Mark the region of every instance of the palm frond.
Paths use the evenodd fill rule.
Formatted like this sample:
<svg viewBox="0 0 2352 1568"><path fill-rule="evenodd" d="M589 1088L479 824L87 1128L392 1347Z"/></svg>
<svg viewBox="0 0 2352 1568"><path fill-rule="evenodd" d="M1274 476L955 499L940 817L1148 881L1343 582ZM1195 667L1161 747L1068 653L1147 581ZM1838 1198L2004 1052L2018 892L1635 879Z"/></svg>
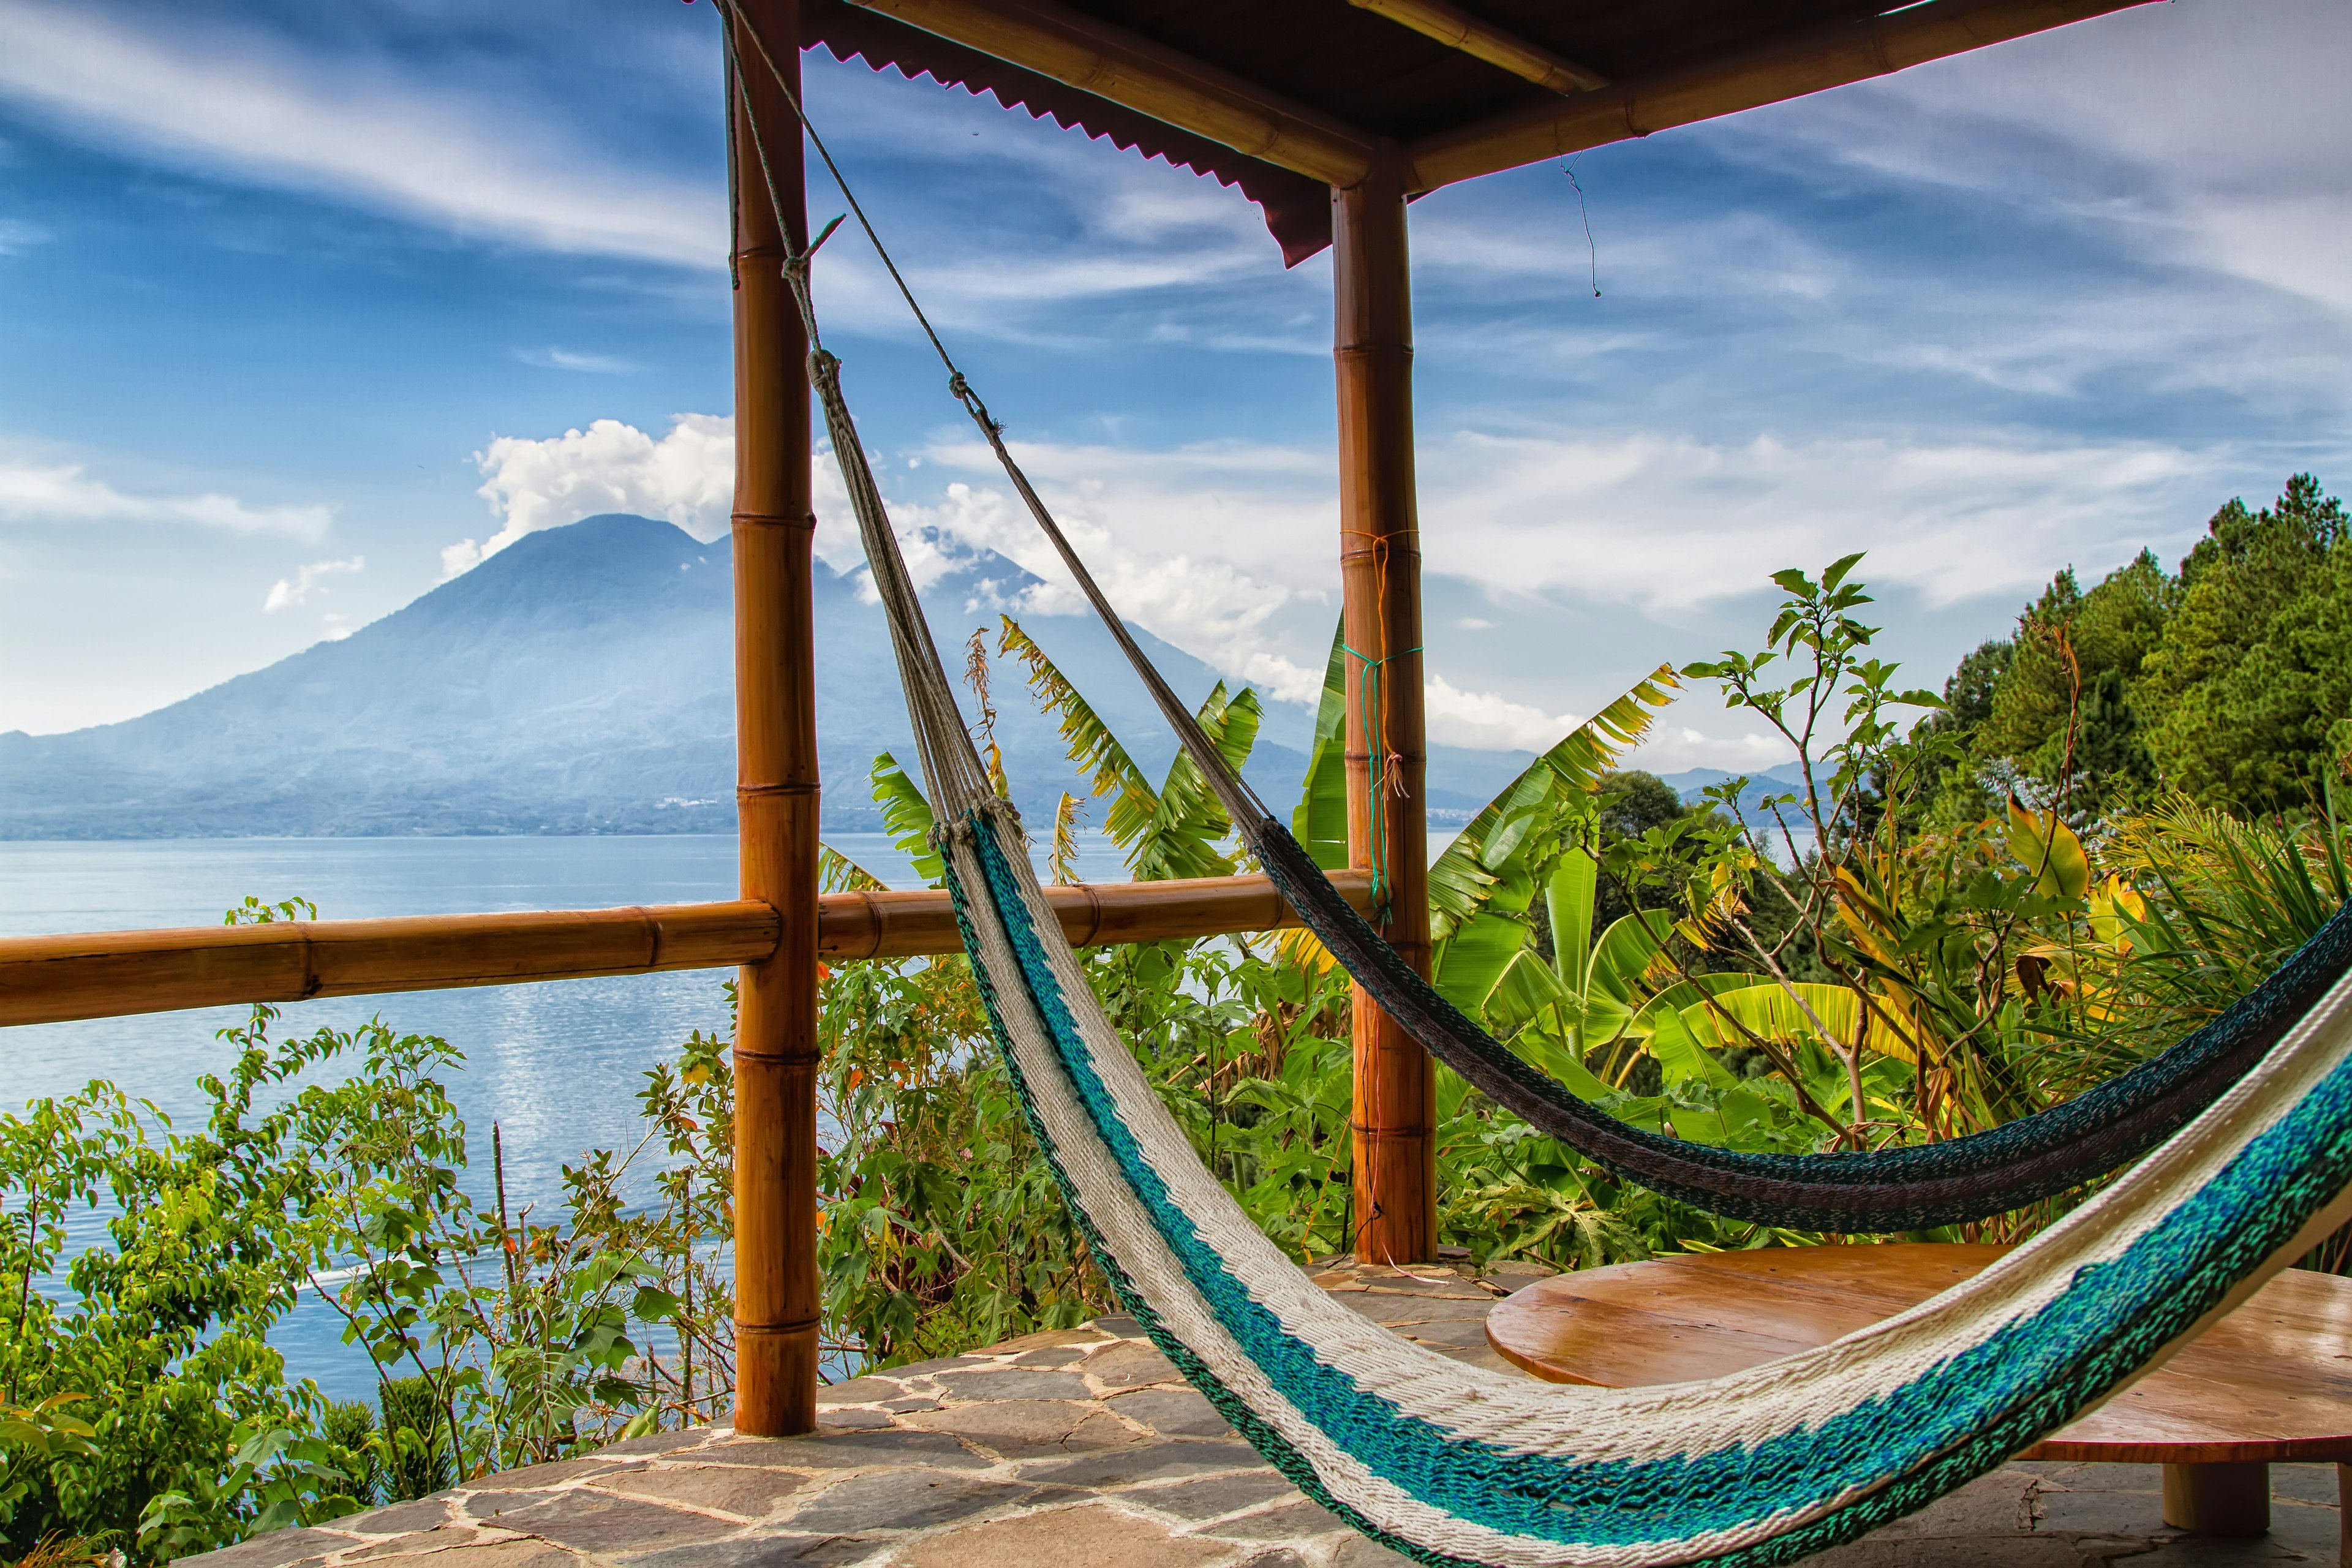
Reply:
<svg viewBox="0 0 2352 1568"><path fill-rule="evenodd" d="M1055 884L1074 885L1079 880L1077 862L1078 853L1076 829L1083 814L1085 801L1065 791L1060 796L1055 812L1049 858L1049 874Z"/></svg>
<svg viewBox="0 0 2352 1568"><path fill-rule="evenodd" d="M1159 793L1157 808L1129 847L1129 864L1138 881L1230 875L1235 868L1234 857L1220 847L1232 831L1230 819L1190 755L1179 752ZM1237 772L1246 760L1262 725L1263 710L1255 693L1247 688L1230 697L1220 681L1195 714L1228 764Z"/></svg>
<svg viewBox="0 0 2352 1568"><path fill-rule="evenodd" d="M821 889L825 892L887 891L888 887L882 879L855 860L828 845L820 842L819 877Z"/></svg>
<svg viewBox="0 0 2352 1568"><path fill-rule="evenodd" d="M1441 941L1476 913L1496 879L1486 867L1488 844L1506 825L1553 799L1590 795L1620 757L1647 736L1656 711L1670 703L1680 686L1673 665L1663 665L1538 757L1478 812L1431 867L1429 883L1433 938Z"/></svg>
<svg viewBox="0 0 2352 1568"><path fill-rule="evenodd" d="M1045 653L1010 616L1003 616L999 651L1015 653L1024 662L1025 677L1041 710L1056 717L1068 756L1088 773L1093 795L1115 797L1105 820L1105 830L1124 848L1151 822L1160 805L1158 795L1113 731Z"/></svg>

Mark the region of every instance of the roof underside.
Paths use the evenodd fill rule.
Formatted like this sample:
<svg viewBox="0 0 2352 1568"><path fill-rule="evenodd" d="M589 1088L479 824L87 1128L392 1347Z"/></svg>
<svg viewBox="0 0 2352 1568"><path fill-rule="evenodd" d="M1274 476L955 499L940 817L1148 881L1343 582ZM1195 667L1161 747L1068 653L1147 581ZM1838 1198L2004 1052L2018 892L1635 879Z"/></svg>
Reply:
<svg viewBox="0 0 2352 1568"><path fill-rule="evenodd" d="M802 44L970 90L1237 185L1260 206L1289 264L1329 243L1329 185L1353 183L1369 159L1395 159L1406 189L1422 189L1548 156L1817 90L2135 4L2137 0L1934 0L1895 7L1884 0L800 0ZM1570 66L1588 85L1562 91L1418 28L1469 26ZM1381 12L1419 12L1418 23Z"/></svg>

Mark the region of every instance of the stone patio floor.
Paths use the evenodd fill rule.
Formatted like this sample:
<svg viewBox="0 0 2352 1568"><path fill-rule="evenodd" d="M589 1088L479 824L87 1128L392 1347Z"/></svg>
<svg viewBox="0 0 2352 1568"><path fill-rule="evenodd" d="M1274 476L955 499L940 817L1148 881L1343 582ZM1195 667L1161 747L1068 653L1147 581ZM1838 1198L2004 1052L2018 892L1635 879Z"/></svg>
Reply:
<svg viewBox="0 0 2352 1568"><path fill-rule="evenodd" d="M1037 1334L949 1360L902 1367L821 1390L819 1432L791 1440L739 1437L725 1426L661 1434L556 1464L499 1473L479 1482L314 1528L284 1531L185 1562L206 1568L330 1568L387 1558L433 1556L433 1568L764 1568L768 1564L870 1564L877 1568L1369 1568L1409 1561L1357 1535L1263 1464L1126 1319L1108 1319L1080 1329ZM1869 1537L1811 1560L1825 1568L2064 1568L2129 1562L2135 1568L2208 1568L2337 1560L2336 1481L2331 1466L2274 1466L2272 1533L2242 1540L2190 1537L2160 1525L2160 1472L2155 1467L2016 1463ZM1319 1273L1318 1282L1366 1315L1464 1361L1503 1367L1482 1334L1487 1306L1534 1276L1499 1271L1484 1281L1434 1266L1411 1272L1341 1266Z"/></svg>

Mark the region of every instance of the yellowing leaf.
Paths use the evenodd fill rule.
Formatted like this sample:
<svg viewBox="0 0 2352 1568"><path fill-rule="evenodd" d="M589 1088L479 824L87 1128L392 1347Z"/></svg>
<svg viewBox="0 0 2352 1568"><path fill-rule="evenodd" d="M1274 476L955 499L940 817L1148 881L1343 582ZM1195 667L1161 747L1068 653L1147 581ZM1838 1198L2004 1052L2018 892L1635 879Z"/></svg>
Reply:
<svg viewBox="0 0 2352 1568"><path fill-rule="evenodd" d="M1789 987L1768 982L1724 993L1682 1009L1681 1019L1696 1042L1717 1049L1748 1044L1749 1034L1774 1044L1822 1038L1811 1019L1816 1016L1834 1038L1821 1043L1843 1048L1852 1046L1859 1036L1866 1048L1906 1061L1915 1056L1908 1043L1874 1016L1866 1016L1860 996L1849 987L1799 982Z"/></svg>
<svg viewBox="0 0 2352 1568"><path fill-rule="evenodd" d="M2009 853L2029 870L2037 874L2036 890L2043 895L2077 899L2086 896L2092 873L2087 853L2074 831L2059 819L2054 809L2045 812L2032 812L2012 794L2009 803L2011 831L2007 843Z"/></svg>
<svg viewBox="0 0 2352 1568"><path fill-rule="evenodd" d="M2126 955L2132 950L2131 927L2147 920L2147 900L2126 883L2120 874L2111 874L2089 898L2089 919L2095 942Z"/></svg>

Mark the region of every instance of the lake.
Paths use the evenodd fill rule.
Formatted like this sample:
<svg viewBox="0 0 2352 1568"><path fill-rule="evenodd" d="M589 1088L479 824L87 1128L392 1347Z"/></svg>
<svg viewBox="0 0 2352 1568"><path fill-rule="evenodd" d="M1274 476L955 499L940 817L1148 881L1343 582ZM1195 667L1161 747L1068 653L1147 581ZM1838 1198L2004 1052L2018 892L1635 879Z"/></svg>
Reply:
<svg viewBox="0 0 2352 1568"><path fill-rule="evenodd" d="M248 894L270 902L299 895L314 902L322 920L716 900L736 894L736 840L726 836L0 843L0 936L215 923ZM284 1006L281 1034L352 1026L377 1016L402 1031L438 1035L466 1052L467 1068L449 1084L476 1146L475 1195L488 1196L489 1127L501 1126L510 1203L556 1204L562 1166L593 1148L627 1149L639 1136L635 1098L645 1073L694 1030L725 1031L727 969L310 1001ZM0 1104L10 1110L103 1077L187 1123L202 1110L196 1075L224 1068L230 1057L214 1032L246 1016L246 1008L218 1008L17 1027L0 1032ZM307 1296L278 1340L294 1377L310 1376L336 1398L372 1396L373 1377L364 1355L341 1344L332 1310ZM894 886L919 886L908 859L881 834L848 834L828 841ZM1104 881L1127 879L1117 847L1095 835L1082 847L1081 872ZM77 1239L97 1236L102 1213L74 1216Z"/></svg>

